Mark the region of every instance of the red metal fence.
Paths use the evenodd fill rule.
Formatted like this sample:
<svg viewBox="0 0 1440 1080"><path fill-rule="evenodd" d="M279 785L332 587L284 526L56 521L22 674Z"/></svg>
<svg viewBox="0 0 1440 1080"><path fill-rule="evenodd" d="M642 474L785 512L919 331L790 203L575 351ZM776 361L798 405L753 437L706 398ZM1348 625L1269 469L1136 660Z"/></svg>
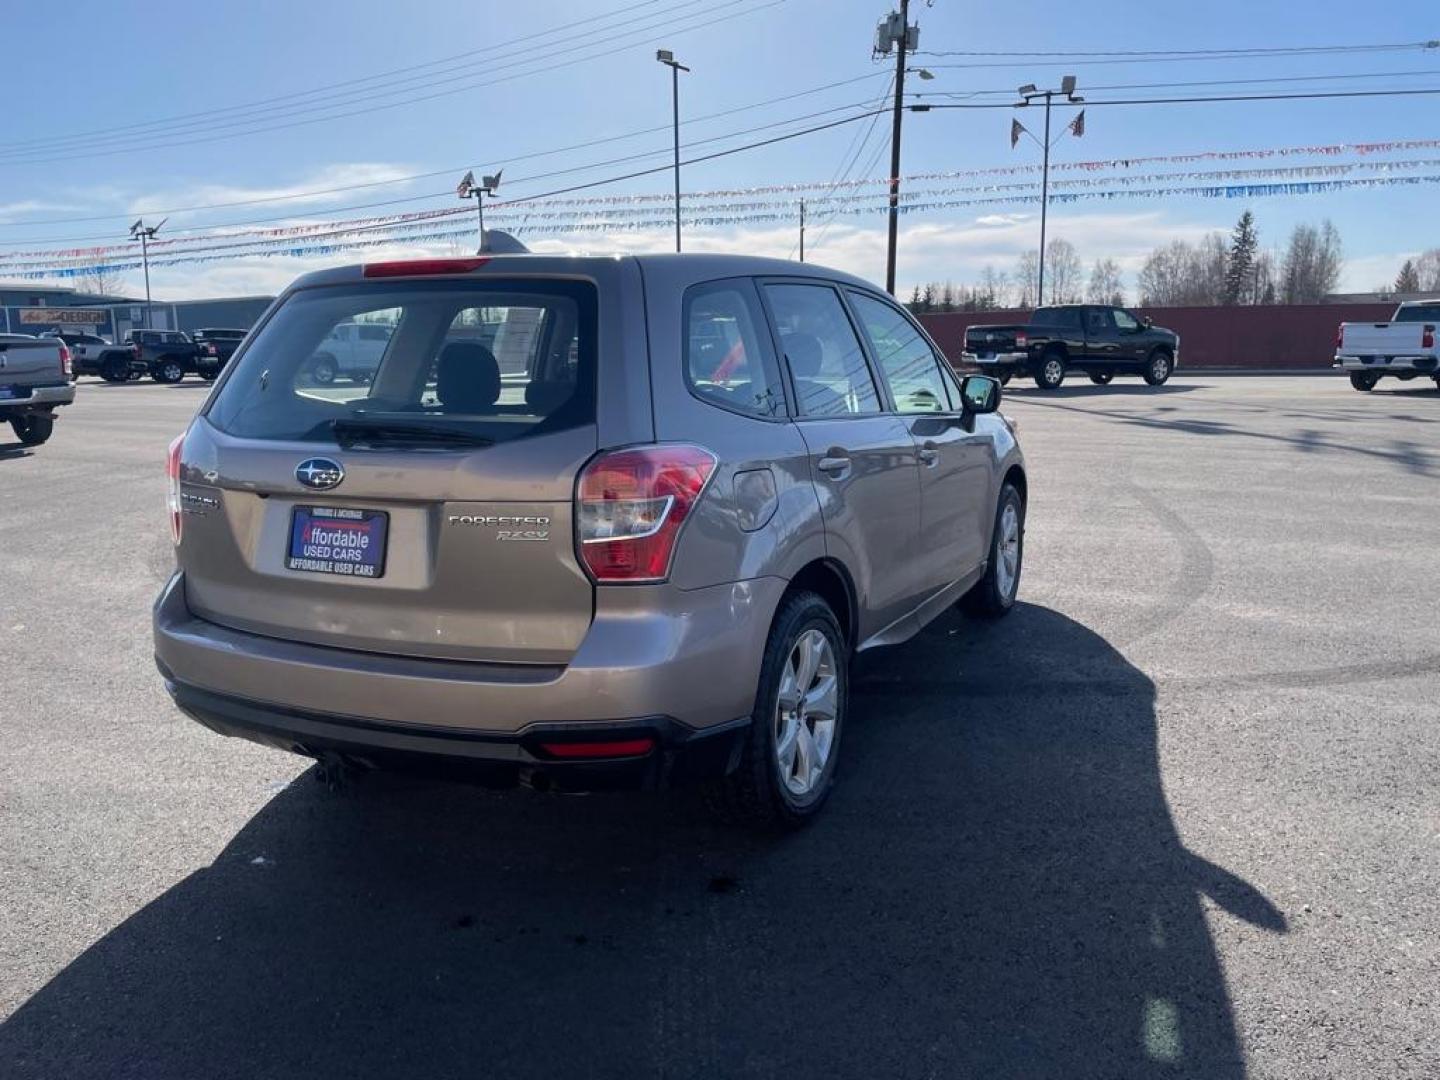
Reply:
<svg viewBox="0 0 1440 1080"><path fill-rule="evenodd" d="M1336 331L1340 321L1387 321L1394 309L1394 304L1327 304L1319 305L1162 308L1134 308L1137 313L1149 316L1157 326L1167 327L1181 335L1181 369L1324 369L1332 364ZM959 364L966 327L971 325L1025 322L1029 311L1007 311L928 313L918 318L954 364Z"/></svg>

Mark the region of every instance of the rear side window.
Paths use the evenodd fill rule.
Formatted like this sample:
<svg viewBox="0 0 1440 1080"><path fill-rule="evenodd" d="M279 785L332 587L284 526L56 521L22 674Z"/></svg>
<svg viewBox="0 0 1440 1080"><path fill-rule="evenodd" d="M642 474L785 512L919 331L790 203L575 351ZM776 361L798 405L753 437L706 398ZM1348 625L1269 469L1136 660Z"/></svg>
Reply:
<svg viewBox="0 0 1440 1080"><path fill-rule="evenodd" d="M764 418L784 416L785 404L778 365L766 340L763 317L749 281L726 281L697 286L687 291L684 302L685 370L688 385L702 400L732 410Z"/></svg>
<svg viewBox="0 0 1440 1080"><path fill-rule="evenodd" d="M950 404L934 352L926 341L899 311L887 303L861 293L851 292L850 296L858 317L900 413L946 412Z"/></svg>
<svg viewBox="0 0 1440 1080"><path fill-rule="evenodd" d="M880 412L879 398L863 352L837 292L827 285L774 284L764 286L794 384L800 413L809 416L830 416Z"/></svg>
<svg viewBox="0 0 1440 1080"><path fill-rule="evenodd" d="M1392 321L1401 323L1418 322L1429 322L1440 321L1440 305L1413 305L1399 307L1394 315Z"/></svg>
<svg viewBox="0 0 1440 1080"><path fill-rule="evenodd" d="M229 434L252 439L336 441L336 421L372 426L385 425L459 433L476 440L501 441L594 423L597 299L593 285L583 282L482 279L349 284L302 289L292 294L255 335L222 384L206 415L212 424ZM337 351L336 339L344 339L349 347Z"/></svg>

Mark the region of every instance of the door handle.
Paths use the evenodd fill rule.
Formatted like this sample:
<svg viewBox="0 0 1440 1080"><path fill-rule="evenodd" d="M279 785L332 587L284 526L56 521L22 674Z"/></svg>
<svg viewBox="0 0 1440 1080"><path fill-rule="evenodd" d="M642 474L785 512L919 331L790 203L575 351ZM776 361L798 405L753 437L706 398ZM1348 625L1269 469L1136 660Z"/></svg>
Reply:
<svg viewBox="0 0 1440 1080"><path fill-rule="evenodd" d="M917 450L917 458L919 462L927 467L934 467L938 461L939 455L939 450L932 444L927 443Z"/></svg>
<svg viewBox="0 0 1440 1080"><path fill-rule="evenodd" d="M817 469L833 479L840 479L849 472L851 460L848 456L831 454L820 459L816 464Z"/></svg>

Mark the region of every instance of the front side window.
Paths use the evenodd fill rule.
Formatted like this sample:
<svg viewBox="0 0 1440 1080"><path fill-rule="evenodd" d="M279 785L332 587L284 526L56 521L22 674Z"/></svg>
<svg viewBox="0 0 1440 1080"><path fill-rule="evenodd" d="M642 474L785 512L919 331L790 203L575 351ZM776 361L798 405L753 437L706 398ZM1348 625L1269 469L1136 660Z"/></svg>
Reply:
<svg viewBox="0 0 1440 1080"><path fill-rule="evenodd" d="M785 414L785 402L777 363L762 333L763 321L749 283L723 282L694 287L685 294L684 329L685 374L690 388L701 399L731 410L761 417L777 417Z"/></svg>
<svg viewBox="0 0 1440 1080"><path fill-rule="evenodd" d="M1112 313L1115 323L1120 332L1125 333L1137 332L1140 328L1140 323L1126 311L1115 308Z"/></svg>
<svg viewBox="0 0 1440 1080"><path fill-rule="evenodd" d="M794 384L800 413L807 416L830 416L879 412L881 404L861 346L837 293L827 285L769 284L765 289Z"/></svg>
<svg viewBox="0 0 1440 1080"><path fill-rule="evenodd" d="M950 406L935 354L926 341L900 312L887 303L861 293L851 292L850 296L862 328L870 343L882 375L888 384L899 413L945 412Z"/></svg>
<svg viewBox="0 0 1440 1080"><path fill-rule="evenodd" d="M344 284L295 291L258 331L221 387L205 415L220 430L243 438L341 442L340 436L389 429L411 433L416 441L453 435L477 442L503 441L594 422L597 302L593 286L582 282L514 281L495 279ZM338 357L327 348L338 334L345 334L352 350Z"/></svg>

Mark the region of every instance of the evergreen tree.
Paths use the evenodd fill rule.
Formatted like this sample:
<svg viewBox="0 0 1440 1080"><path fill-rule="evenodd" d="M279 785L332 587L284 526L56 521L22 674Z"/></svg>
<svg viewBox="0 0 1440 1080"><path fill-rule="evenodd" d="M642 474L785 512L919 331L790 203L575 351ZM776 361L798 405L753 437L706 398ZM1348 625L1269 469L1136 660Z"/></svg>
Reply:
<svg viewBox="0 0 1440 1080"><path fill-rule="evenodd" d="M1418 270L1413 259L1407 258L1403 264L1395 281L1394 288L1395 293L1406 294L1417 293L1421 291L1421 284Z"/></svg>
<svg viewBox="0 0 1440 1080"><path fill-rule="evenodd" d="M921 298L922 310L928 312L936 310L936 291L934 283L925 283Z"/></svg>
<svg viewBox="0 0 1440 1080"><path fill-rule="evenodd" d="M1254 215L1247 209L1242 215L1234 228L1226 265L1223 301L1226 305L1255 302L1252 283L1256 252L1258 248L1258 236L1254 226Z"/></svg>
<svg viewBox="0 0 1440 1080"><path fill-rule="evenodd" d="M918 284L914 286L910 299L907 304L908 310L912 313L919 313L923 310L922 305L920 286Z"/></svg>

